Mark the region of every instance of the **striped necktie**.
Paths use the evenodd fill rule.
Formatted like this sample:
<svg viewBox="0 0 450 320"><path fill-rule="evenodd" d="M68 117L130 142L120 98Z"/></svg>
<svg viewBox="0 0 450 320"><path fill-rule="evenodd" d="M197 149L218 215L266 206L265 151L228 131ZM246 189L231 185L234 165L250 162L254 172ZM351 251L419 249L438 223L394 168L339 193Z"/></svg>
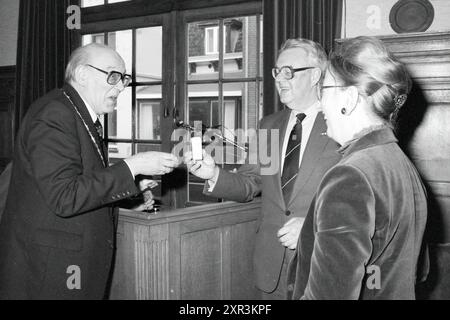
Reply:
<svg viewBox="0 0 450 320"><path fill-rule="evenodd" d="M103 128L99 119L97 119L94 124L95 128L100 139L100 141L103 141Z"/></svg>
<svg viewBox="0 0 450 320"><path fill-rule="evenodd" d="M282 170L281 182L282 190L285 203L287 206L291 195L296 178L298 174L300 153L302 134L302 122L306 116L303 112L297 115L297 120L290 134L288 143L284 159L283 172Z"/></svg>
<svg viewBox="0 0 450 320"><path fill-rule="evenodd" d="M94 124L96 131L98 135L101 147L101 150L106 163L108 163L108 152L105 141L104 142L103 135L103 128L101 123L99 119L97 119Z"/></svg>

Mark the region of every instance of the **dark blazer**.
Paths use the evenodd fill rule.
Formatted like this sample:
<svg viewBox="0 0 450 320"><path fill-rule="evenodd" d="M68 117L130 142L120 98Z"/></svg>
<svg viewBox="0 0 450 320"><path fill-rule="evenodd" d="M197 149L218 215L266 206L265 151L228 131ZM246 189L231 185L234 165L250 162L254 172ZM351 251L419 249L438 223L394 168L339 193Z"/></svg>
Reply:
<svg viewBox="0 0 450 320"><path fill-rule="evenodd" d="M338 145L324 134L326 127L323 114L319 112L317 116L308 140L306 146L302 161L292 194L288 204L283 200L279 165L275 173L269 174L263 173L269 166L264 160L258 157L258 164L243 164L236 173L231 173L225 170L221 170L216 185L210 194L205 185L205 193L214 196L241 202L250 201L257 195L262 194L262 215L258 225L254 253L254 269L257 287L266 292L272 292L277 288L286 248L281 245L277 237L278 230L292 217L305 217L319 182L327 170L339 161L341 156L337 153ZM291 110L286 109L265 117L260 121L260 129L279 129L279 136L276 150L275 150L277 165L281 160L283 141ZM271 154L271 135L267 134L267 143L258 142L260 146L268 146L268 152L259 150L264 154Z"/></svg>
<svg viewBox="0 0 450 320"><path fill-rule="evenodd" d="M60 89L54 90L32 104L19 130L13 160L13 169L5 211L0 226L0 299L100 299L104 296L115 248L115 214L111 205L114 201L122 199L138 192L132 174L124 161L108 167L100 155L101 146L91 117L81 98L71 86L66 84L63 89L68 94L69 100ZM77 266L80 271L81 289L68 290L67 283L76 283L71 266ZM70 101L76 105L79 115Z"/></svg>
<svg viewBox="0 0 450 320"><path fill-rule="evenodd" d="M343 156L342 160L325 174L320 184L311 210L302 229L296 252L288 269L288 295L294 299L415 299L415 285L418 263L427 216L427 206L425 190L416 169L401 150L391 129L384 127L369 133L341 149Z"/></svg>

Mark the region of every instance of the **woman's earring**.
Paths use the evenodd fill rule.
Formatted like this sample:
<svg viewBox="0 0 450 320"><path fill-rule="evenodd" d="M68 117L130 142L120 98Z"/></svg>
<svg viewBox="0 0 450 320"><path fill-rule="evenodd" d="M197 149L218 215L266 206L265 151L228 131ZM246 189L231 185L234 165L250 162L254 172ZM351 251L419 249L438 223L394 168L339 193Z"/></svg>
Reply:
<svg viewBox="0 0 450 320"><path fill-rule="evenodd" d="M341 111L342 114L345 115L347 111L346 108L342 108Z"/></svg>

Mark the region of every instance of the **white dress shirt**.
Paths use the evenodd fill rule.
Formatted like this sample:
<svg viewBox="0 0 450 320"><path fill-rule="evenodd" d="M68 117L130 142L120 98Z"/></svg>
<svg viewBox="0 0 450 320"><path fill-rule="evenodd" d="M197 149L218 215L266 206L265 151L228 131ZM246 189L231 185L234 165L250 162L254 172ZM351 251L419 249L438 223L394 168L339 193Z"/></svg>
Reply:
<svg viewBox="0 0 450 320"><path fill-rule="evenodd" d="M87 108L90 115L94 123L95 123L98 118L99 120L99 118L87 101L80 95L80 96L82 99Z"/></svg>
<svg viewBox="0 0 450 320"><path fill-rule="evenodd" d="M282 152L280 172L282 175L282 169L284 164L284 160L289 139L290 134L297 121L296 115L303 112L306 116L302 122L302 136L300 149L299 166L300 167L305 149L315 121L317 115L319 111L320 103L321 102L317 102L310 106L307 110L302 112L294 110L291 110L290 116L283 141L283 145Z"/></svg>
<svg viewBox="0 0 450 320"><path fill-rule="evenodd" d="M80 95L81 98L86 106L89 113L94 123L98 120L101 122L102 122L100 118L98 116L93 109L85 99ZM127 165L131 173L134 179L136 176L128 162L127 162L125 158L124 161Z"/></svg>

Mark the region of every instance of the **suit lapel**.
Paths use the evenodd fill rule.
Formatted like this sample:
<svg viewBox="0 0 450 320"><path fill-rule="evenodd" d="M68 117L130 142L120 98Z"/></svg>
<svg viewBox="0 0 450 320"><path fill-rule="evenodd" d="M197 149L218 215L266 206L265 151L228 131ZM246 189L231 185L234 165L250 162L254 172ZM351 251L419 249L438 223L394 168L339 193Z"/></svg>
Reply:
<svg viewBox="0 0 450 320"><path fill-rule="evenodd" d="M312 173L317 162L321 155L329 140L327 136L322 134L327 130L325 121L323 117L323 113L319 112L316 117L313 127L304 152L298 175L296 179L294 187L287 207L288 207L295 197L303 188L307 184L308 180Z"/></svg>
<svg viewBox="0 0 450 320"><path fill-rule="evenodd" d="M281 118L279 123L279 133L280 131L279 140L279 163L278 176L280 179L281 175L282 169L281 163L282 165L282 159L283 145L286 133L287 127L291 113L291 109L287 109L284 111L286 111ZM280 189L281 187L281 181L279 178L280 182Z"/></svg>
<svg viewBox="0 0 450 320"><path fill-rule="evenodd" d="M101 161L107 166L107 159L105 153L105 147L103 143L102 143L92 120L92 118L87 108L82 99L73 87L66 83L63 87L64 92L66 92L77 109L83 121L86 125L88 130L88 134L94 138L96 146L102 153L102 156L98 155ZM69 104L71 103L69 100Z"/></svg>
<svg viewBox="0 0 450 320"><path fill-rule="evenodd" d="M284 204L284 198L282 192L281 183L282 161L283 145L290 116L292 110L286 108L279 121L278 130L279 128L279 160L278 158L279 167L277 171L277 174L273 175L274 180L275 179L274 183L276 186L276 190L278 199L277 203Z"/></svg>

